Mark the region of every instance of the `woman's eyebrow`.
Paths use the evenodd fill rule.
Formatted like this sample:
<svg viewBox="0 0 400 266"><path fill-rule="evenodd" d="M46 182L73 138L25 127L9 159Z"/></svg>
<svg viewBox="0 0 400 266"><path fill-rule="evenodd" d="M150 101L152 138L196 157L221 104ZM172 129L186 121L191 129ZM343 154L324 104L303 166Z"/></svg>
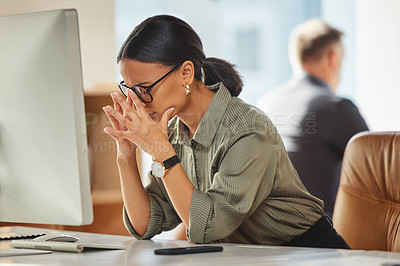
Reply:
<svg viewBox="0 0 400 266"><path fill-rule="evenodd" d="M143 81L145 82L141 82L133 85L132 87L135 86L146 86L147 85L148 86L152 84L150 81Z"/></svg>
<svg viewBox="0 0 400 266"><path fill-rule="evenodd" d="M149 83L151 82L140 82L142 83L138 83L133 86L145 86L145 84L149 84L150 85Z"/></svg>

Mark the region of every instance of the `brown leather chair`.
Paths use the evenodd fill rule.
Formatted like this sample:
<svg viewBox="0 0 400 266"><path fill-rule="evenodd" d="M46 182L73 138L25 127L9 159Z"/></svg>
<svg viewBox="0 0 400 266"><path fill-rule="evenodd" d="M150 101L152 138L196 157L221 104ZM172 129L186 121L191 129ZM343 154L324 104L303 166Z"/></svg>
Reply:
<svg viewBox="0 0 400 266"><path fill-rule="evenodd" d="M343 162L340 182L333 215L333 222L336 229L353 249L395 251L400 253L400 132L365 132L355 135L349 142L345 151Z"/></svg>

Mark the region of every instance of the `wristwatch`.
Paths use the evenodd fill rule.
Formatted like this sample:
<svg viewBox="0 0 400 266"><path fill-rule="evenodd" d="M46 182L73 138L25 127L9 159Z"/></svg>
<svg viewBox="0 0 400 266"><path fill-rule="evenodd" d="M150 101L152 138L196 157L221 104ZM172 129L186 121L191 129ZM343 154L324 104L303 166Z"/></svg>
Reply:
<svg viewBox="0 0 400 266"><path fill-rule="evenodd" d="M154 161L153 162L151 166L152 174L157 177L160 178L164 177L168 169L169 169L180 162L180 161L177 155L175 155L170 158L162 162Z"/></svg>

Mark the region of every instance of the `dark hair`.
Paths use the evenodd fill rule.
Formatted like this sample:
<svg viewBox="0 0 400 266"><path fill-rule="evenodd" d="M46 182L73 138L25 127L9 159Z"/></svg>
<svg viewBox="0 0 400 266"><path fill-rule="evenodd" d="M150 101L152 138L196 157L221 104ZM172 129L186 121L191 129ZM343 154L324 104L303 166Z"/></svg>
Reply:
<svg viewBox="0 0 400 266"><path fill-rule="evenodd" d="M221 59L215 58L206 58L204 54L201 40L197 34L190 25L176 17L168 15L160 15L148 18L135 27L123 44L117 56L117 63L124 59L133 59L142 62L147 62L160 63L166 66L174 66L179 65L188 60L192 62L194 66L194 75L197 80L202 80L202 70L203 68L204 80L205 85L211 85L222 81L229 90L232 96L238 96L242 89L242 81L240 76L233 65Z"/></svg>

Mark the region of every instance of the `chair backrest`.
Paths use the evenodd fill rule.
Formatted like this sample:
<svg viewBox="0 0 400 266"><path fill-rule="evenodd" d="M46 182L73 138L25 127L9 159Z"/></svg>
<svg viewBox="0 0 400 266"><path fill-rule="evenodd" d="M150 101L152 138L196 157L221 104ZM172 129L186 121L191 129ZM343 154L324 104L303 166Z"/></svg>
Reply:
<svg viewBox="0 0 400 266"><path fill-rule="evenodd" d="M356 135L350 140L346 148L343 162L341 176L333 217L333 222L336 229L353 249L395 251L400 252L400 132L364 132Z"/></svg>

